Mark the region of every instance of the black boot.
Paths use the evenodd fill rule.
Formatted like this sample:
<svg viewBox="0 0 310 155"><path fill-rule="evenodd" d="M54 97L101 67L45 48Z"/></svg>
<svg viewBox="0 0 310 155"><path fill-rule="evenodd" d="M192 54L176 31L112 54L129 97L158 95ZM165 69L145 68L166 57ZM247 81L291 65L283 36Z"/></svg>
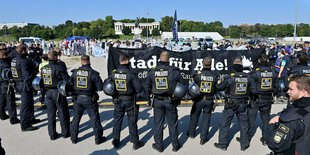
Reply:
<svg viewBox="0 0 310 155"><path fill-rule="evenodd" d="M133 150L136 150L144 146L144 143L140 141L139 141L135 143L133 143Z"/></svg>

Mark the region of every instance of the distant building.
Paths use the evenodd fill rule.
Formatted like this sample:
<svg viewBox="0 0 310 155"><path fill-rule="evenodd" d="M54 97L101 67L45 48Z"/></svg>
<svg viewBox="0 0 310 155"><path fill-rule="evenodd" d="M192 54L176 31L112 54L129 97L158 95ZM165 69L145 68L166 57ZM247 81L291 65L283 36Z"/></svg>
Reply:
<svg viewBox="0 0 310 155"><path fill-rule="evenodd" d="M121 35L123 34L122 31L124 27L128 27L130 28L132 32L134 32L135 24L136 23L129 23L115 22L114 24L115 30L115 34L117 35ZM158 22L153 22L151 23L139 23L139 32L141 33L144 28L148 28L150 33L151 34L152 34L152 30L156 28L159 30L160 28L160 23Z"/></svg>
<svg viewBox="0 0 310 155"><path fill-rule="evenodd" d="M187 39L193 40L194 38L198 39L202 38L203 39L211 37L214 40L220 40L225 39L217 32L178 32L178 37L179 39L182 38L186 40ZM172 32L162 32L161 36L161 40L162 38L163 40L167 38L169 40L171 40L173 37Z"/></svg>
<svg viewBox="0 0 310 155"><path fill-rule="evenodd" d="M35 25L39 25L40 24L32 23L4 23L6 24L2 23L0 25L0 29L2 29L5 25L9 28L16 26L18 27L22 27L30 25L35 26Z"/></svg>

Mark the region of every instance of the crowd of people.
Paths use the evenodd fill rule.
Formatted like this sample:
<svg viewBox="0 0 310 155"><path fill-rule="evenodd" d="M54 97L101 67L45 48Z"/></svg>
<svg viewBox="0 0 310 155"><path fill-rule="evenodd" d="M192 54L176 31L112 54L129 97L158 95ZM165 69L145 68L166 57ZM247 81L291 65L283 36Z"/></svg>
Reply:
<svg viewBox="0 0 310 155"><path fill-rule="evenodd" d="M182 77L179 68L169 66L169 52L165 51L161 53L158 65L149 70L145 83L140 83L136 75L129 67L130 56L124 54L119 57L121 66L109 74L108 78L102 81L98 72L91 68L89 54L86 47L85 53L78 50L76 54L81 55L81 62L82 66L71 71L71 76L68 75L66 64L59 59L64 54L69 56L75 53L76 49L82 49L81 45L87 47L88 43L75 41L71 42L61 42L57 45L53 42L49 42L49 48L45 49L39 44L27 44L19 43L15 45L0 43L1 90L0 115L1 120L9 119L11 124L20 124L22 132L37 130L39 128L33 125L42 121L34 117L34 92L40 90L42 95L41 102L46 102L48 125L48 133L51 140L57 140L60 136L56 131L56 111L60 120L62 138L70 138L73 144L78 143L79 124L84 111L87 110L95 135L95 144L100 144L106 141L100 119L97 101L99 97L97 92L102 91L113 97L114 109L113 146L118 149L120 145L120 135L122 123L125 112L127 113L129 130L134 151L145 145L139 138L137 124L139 112L139 106L135 103L136 99L146 99L148 103L154 110L154 143L151 147L159 152L163 152L163 126L166 118L173 147L172 151L177 152L181 147L178 138L178 114L177 107L187 92L193 101L190 117L189 128L187 134L190 138L195 138L197 125L201 112L203 113L202 120L202 129L200 135L200 144L203 145L209 141L208 136L210 122L215 105L215 95L221 91L225 92L225 99L226 103L223 111L219 131L219 141L213 145L222 150L227 150L228 144L228 135L232 119L236 114L240 128L240 137L236 137L240 144L240 150L244 151L249 148L258 111L262 120L262 135L260 139L263 145L267 145L275 154L296 152L300 154L309 154L310 150L306 147L309 142L310 112L310 84L309 52L301 44L296 51L288 47L283 47L278 50L273 43L268 52L262 54L258 60L259 64L249 73L245 73L241 59L237 58L234 62L231 75L220 77L211 70L212 59L208 57L204 58L202 70L193 75L193 84L186 83ZM118 48L142 48L154 45L152 43L146 44L139 42L119 41L111 42L89 41L106 49L112 46ZM270 119L271 106L274 101L274 96L282 96L282 98L288 98L287 107L280 115ZM74 101L74 115L71 123L66 96L72 96ZM15 94L21 94L20 120L17 117ZM43 85L34 91L33 82L37 74L40 75ZM215 47L221 50L232 48L232 43L226 42ZM184 44L181 49L190 49L191 44ZM264 43L260 43L255 48L266 48ZM249 44L245 44L244 48L248 49L252 48ZM164 42L161 46L170 48ZM7 108L9 115L5 114Z"/></svg>

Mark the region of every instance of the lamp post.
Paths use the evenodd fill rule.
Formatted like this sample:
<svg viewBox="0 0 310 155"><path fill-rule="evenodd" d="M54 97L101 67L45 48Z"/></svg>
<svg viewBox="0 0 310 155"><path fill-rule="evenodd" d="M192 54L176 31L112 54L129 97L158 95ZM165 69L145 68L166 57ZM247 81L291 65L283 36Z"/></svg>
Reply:
<svg viewBox="0 0 310 155"><path fill-rule="evenodd" d="M296 24L297 26L297 18L298 4L298 0L296 0L296 7L295 18L295 22L294 35L294 41L293 48L295 45L296 31L296 26L297 28Z"/></svg>
<svg viewBox="0 0 310 155"><path fill-rule="evenodd" d="M149 12L146 12L147 18L147 41L148 39L148 32L149 28L148 23L148 18Z"/></svg>

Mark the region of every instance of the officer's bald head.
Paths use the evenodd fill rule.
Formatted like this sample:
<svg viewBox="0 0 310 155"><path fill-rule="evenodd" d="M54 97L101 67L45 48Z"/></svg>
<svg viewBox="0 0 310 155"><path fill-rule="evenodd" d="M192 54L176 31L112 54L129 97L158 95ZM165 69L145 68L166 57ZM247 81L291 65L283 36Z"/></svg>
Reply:
<svg viewBox="0 0 310 155"><path fill-rule="evenodd" d="M243 65L242 64L242 60L240 58L236 58L233 62L233 64Z"/></svg>
<svg viewBox="0 0 310 155"><path fill-rule="evenodd" d="M169 52L165 51L163 51L160 56L160 61L163 62L169 62L169 57L170 59Z"/></svg>
<svg viewBox="0 0 310 155"><path fill-rule="evenodd" d="M84 54L84 55L81 56L81 63L82 65L86 65L90 64L90 57L89 56Z"/></svg>
<svg viewBox="0 0 310 155"><path fill-rule="evenodd" d="M203 67L206 68L211 68L211 65L212 61L211 57L205 57L203 61Z"/></svg>

